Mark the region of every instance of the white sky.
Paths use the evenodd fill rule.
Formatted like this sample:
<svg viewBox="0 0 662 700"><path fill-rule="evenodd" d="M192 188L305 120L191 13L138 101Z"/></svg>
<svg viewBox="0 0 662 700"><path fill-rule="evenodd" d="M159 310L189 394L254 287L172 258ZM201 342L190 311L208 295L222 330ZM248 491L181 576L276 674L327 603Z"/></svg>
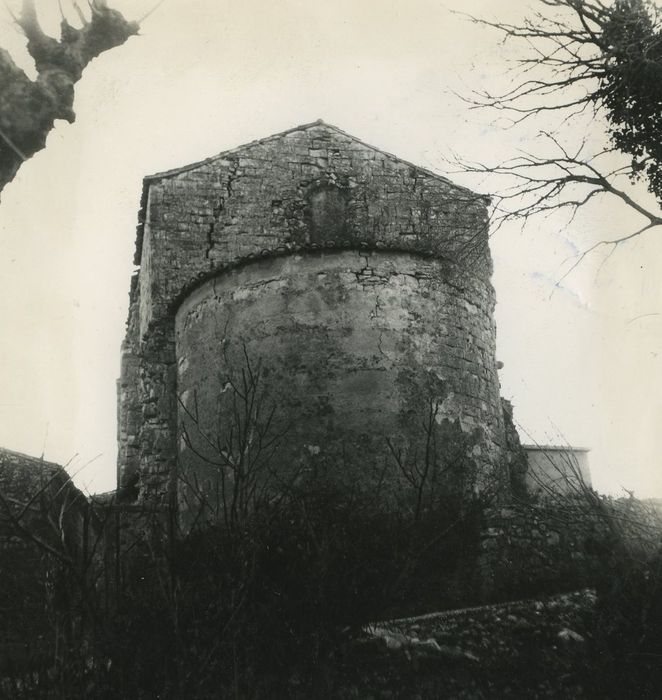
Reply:
<svg viewBox="0 0 662 700"><path fill-rule="evenodd" d="M504 86L507 52L494 35L448 12L453 6L481 16L519 18L526 10L522 0L448 0L446 5L430 0L245 0L167 0L146 22L141 35L91 63L77 87L75 125L59 124L49 138L47 148L23 166L16 180L3 191L0 211L0 445L70 465L78 484L95 492L115 487L115 383L126 314L142 176L189 162L319 117L382 149L443 174L451 151L471 159L498 160L532 144L536 131L507 132L493 124L487 114L468 110L452 91ZM502 394L514 402L516 420L535 440L588 446L594 482L601 490L617 493L623 485L643 496L662 496L662 475L657 436L662 417L662 246L655 232L620 249L600 268L601 256L594 256L559 284L570 257L596 240L632 229L631 213L604 201L568 226L560 217L502 230L492 239L497 297L498 356L506 365L501 372ZM119 0L109 3L135 19L147 12L157 0ZM19 57L21 38L8 21L0 23L0 44ZM43 23L55 32L57 2L42 0ZM451 176L458 182L488 193L491 186L464 175ZM599 123L589 136L603 138Z"/></svg>

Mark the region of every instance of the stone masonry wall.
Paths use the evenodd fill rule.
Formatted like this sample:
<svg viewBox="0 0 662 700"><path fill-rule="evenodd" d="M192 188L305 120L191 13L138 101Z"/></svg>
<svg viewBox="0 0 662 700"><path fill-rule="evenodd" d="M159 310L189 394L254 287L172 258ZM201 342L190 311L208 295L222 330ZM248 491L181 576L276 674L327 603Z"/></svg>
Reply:
<svg viewBox="0 0 662 700"><path fill-rule="evenodd" d="M292 468L303 463L331 464L351 482L364 481L393 461L387 439L411 456L422 453L426 437L421 428L432 402L440 407L435 420L459 420L463 430L477 433L472 455L481 466L474 487L496 479L494 458L503 448L498 383L489 358L494 356L494 338L482 286L468 283L458 288L447 283L442 262L406 253L341 251L272 258L228 271L197 288L180 306L176 318L176 346L180 424L185 425L197 451L217 463L219 448L209 449L207 436L224 436L223 448L226 452L230 430L247 429L233 412L237 397L230 382L237 384L243 370L262 371L259 399L263 413L276 410L267 440L283 432L282 448L271 458ZM214 473L185 445L180 445L180 465L184 475Z"/></svg>
<svg viewBox="0 0 662 700"><path fill-rule="evenodd" d="M486 205L484 199L436 175L377 150L329 125L316 123L230 151L203 162L146 179L136 261L140 266L138 281L132 288L130 318L119 389L120 483L139 475L142 496L173 494L178 448L176 314L182 302L199 286L236 268L263 259L325 250L394 253L394 260L404 253L420 258L420 267L438 261L438 279L443 281L445 298L463 310L451 335L457 347L439 361L456 394L466 396L466 419L482 423L494 447L502 443L502 421L494 356L494 293L490 283L491 263L488 246ZM450 304L448 314L426 312L430 324L438 323L438 333L451 322ZM374 306L374 301L366 297L366 306Z"/></svg>
<svg viewBox="0 0 662 700"><path fill-rule="evenodd" d="M562 503L512 503L486 512L486 525L482 537L479 566L485 599L513 599L576 589L596 585L604 574L606 557L612 544L606 523L583 500L566 498Z"/></svg>

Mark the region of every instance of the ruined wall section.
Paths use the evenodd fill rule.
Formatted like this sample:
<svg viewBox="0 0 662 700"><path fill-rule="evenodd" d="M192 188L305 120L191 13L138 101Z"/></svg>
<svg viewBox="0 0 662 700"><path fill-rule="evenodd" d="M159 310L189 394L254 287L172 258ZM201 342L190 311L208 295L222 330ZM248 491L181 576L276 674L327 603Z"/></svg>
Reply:
<svg viewBox="0 0 662 700"><path fill-rule="evenodd" d="M140 334L139 329L140 315L139 310L140 294L138 273L132 275L129 299L129 311L126 335L121 347L120 376L117 381L118 412L117 419L118 462L117 488L125 487L138 475L140 458L139 446L142 412L141 398L139 390L140 368Z"/></svg>
<svg viewBox="0 0 662 700"><path fill-rule="evenodd" d="M141 266L139 280L139 400L143 419L139 439L141 490L165 494L176 467L177 441L177 375L174 328L175 311L192 289L224 271L254 259L325 249L408 252L443 261L447 287L474 288L481 304L473 304L489 326L485 334L493 339L494 292L490 283L491 261L488 246L486 203L483 198L440 177L377 150L326 124L314 124L231 151L211 160L145 180L144 224L139 233L137 260ZM120 418L135 405L129 399L120 404ZM493 355L486 364L497 387ZM119 451L127 454L128 430ZM503 420L498 409L495 421ZM495 435L503 429L497 425Z"/></svg>

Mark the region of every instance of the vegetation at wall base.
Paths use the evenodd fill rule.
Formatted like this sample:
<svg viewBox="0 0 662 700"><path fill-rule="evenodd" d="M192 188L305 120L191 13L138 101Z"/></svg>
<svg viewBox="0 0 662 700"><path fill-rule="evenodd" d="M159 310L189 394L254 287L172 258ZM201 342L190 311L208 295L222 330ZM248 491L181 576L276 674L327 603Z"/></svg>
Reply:
<svg viewBox="0 0 662 700"><path fill-rule="evenodd" d="M437 496L432 500L417 498L419 490L402 490L400 507L386 512L379 491L317 478L291 485L278 499L269 498L214 525L199 519L195 527L180 531L178 515L169 509L76 498L74 491L45 489L31 498L34 509L2 497L1 529L18 527L23 545L31 547L45 575L45 637L30 649L9 649L0 666L0 695L21 698L236 698L553 697L586 698L659 697L662 626L662 561L660 517L654 508L633 498L608 500L580 483L576 493L545 505L534 500L518 503L527 523L551 522L554 529L574 530L596 565L587 579L521 579L516 590L492 592L503 598L516 596L525 600L477 606L484 594L479 573L493 529L512 542L515 505ZM556 553L572 573L573 560L580 569L587 563L570 549ZM501 542L496 549L506 566L514 578L518 562ZM597 590L558 594L566 586L574 588L588 580Z"/></svg>

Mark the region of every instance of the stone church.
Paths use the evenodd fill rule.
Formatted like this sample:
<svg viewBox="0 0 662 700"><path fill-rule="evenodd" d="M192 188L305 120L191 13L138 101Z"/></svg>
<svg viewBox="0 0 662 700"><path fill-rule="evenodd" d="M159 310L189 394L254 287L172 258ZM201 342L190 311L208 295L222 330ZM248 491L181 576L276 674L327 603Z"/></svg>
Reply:
<svg viewBox="0 0 662 700"><path fill-rule="evenodd" d="M520 446L509 403L501 399L495 352L494 294L488 232L487 199L443 177L374 147L321 120L243 145L205 160L144 178L126 335L122 346L118 398L117 492L109 497L120 503L189 510L192 490L199 496L219 490L219 480L254 479L259 468L275 490L304 477L330 479L343 488L381 488L395 461L406 472L448 459L445 444L459 445L460 482L440 484L461 501L482 493L498 504L527 493L537 498L565 489L575 473L590 487L586 450L552 446ZM0 450L0 486L16 500L67 476L62 467L6 450ZM401 488L396 479L390 484L391 496ZM384 489L384 507L390 507L389 488Z"/></svg>
<svg viewBox="0 0 662 700"><path fill-rule="evenodd" d="M578 470L567 459L573 450L544 447L528 463L514 426L511 405L500 398L486 198L372 146L320 120L245 145L199 162L144 179L128 320L118 384L118 468L116 493L86 498L60 466L0 448L0 555L0 590L5 591L4 648L23 651L52 632L43 610L49 570L44 552L65 552L105 571L111 588L124 577L125 536L143 532L140 517L178 525L167 532L186 536L193 522L212 522L290 489L330 485L344 493L370 493L382 513L400 514L406 488L439 493L458 509L479 500L490 505L469 557L469 579L478 578L486 597L552 580L565 584L566 562L574 567L587 530L559 529L557 521L533 517L526 500L550 491L545 469L564 486L575 472L590 486L585 450L578 450ZM13 606L14 591L24 591L24 607Z"/></svg>
<svg viewBox="0 0 662 700"><path fill-rule="evenodd" d="M433 414L435 425L450 420L471 438L471 471L464 486L469 490L494 489L505 494L510 490L506 434L495 355L494 291L492 286L486 199L436 174L373 147L321 120L244 145L206 160L145 178L128 319L118 390L118 486L140 502L159 502L175 497L182 503L182 483L204 483L237 446L234 434L250 428L237 424L236 381L259 366L259 403L270 416L269 430L281 437L277 459L284 469L333 469L340 480L365 482L397 452L412 460L421 450L420 423ZM270 439L257 428L261 441Z"/></svg>

